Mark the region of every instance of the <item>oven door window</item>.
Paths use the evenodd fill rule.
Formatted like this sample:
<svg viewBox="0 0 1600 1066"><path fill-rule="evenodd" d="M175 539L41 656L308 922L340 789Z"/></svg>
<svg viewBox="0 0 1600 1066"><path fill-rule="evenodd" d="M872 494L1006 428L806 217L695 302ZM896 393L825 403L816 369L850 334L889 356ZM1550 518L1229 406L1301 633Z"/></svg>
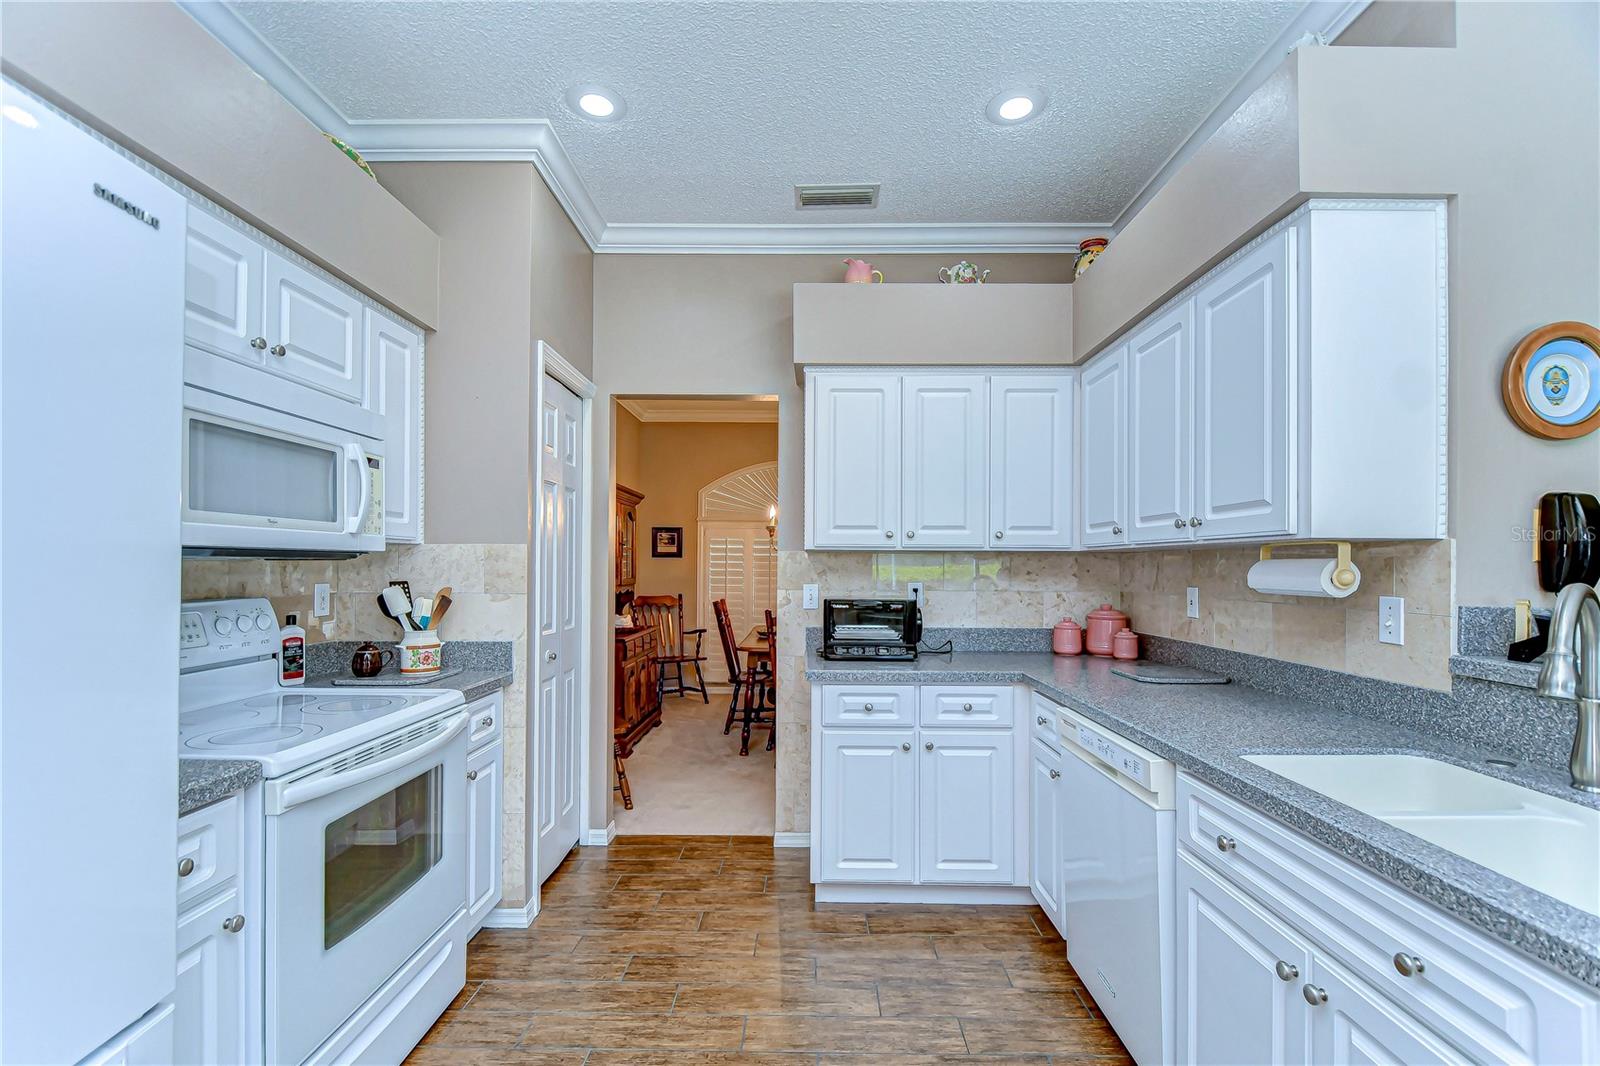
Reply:
<svg viewBox="0 0 1600 1066"><path fill-rule="evenodd" d="M342 530L344 452L339 446L280 435L223 420L189 415L185 448L185 504L188 521L204 516L232 517L250 522L296 528Z"/></svg>
<svg viewBox="0 0 1600 1066"><path fill-rule="evenodd" d="M324 949L331 949L388 907L443 859L442 796L442 768L437 766L326 825L324 832Z"/></svg>

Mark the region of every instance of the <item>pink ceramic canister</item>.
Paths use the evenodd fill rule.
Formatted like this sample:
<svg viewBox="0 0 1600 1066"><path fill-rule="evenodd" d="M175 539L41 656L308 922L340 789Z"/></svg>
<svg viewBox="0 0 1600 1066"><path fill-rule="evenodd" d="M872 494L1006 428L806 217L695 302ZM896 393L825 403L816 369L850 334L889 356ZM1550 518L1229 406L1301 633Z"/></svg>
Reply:
<svg viewBox="0 0 1600 1066"><path fill-rule="evenodd" d="M1115 634L1130 626L1129 618L1106 602L1091 612L1087 615L1085 646L1090 654L1109 657L1113 655L1113 643Z"/></svg>
<svg viewBox="0 0 1600 1066"><path fill-rule="evenodd" d="M1136 660L1139 656L1139 636L1129 628L1124 628L1113 637L1113 657L1119 660Z"/></svg>
<svg viewBox="0 0 1600 1066"><path fill-rule="evenodd" d="M1075 656L1083 653L1083 630L1073 619L1067 618L1057 624L1052 630L1052 646L1054 654Z"/></svg>

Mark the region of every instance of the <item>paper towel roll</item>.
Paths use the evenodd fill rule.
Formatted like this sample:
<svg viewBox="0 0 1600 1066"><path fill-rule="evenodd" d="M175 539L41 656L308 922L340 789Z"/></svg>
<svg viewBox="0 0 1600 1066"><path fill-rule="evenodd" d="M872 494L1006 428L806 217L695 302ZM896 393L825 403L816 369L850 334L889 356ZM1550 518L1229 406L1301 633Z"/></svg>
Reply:
<svg viewBox="0 0 1600 1066"><path fill-rule="evenodd" d="M1349 566L1356 579L1347 588L1340 588L1334 581L1334 575L1339 567L1338 559L1320 558L1283 558L1258 561L1250 569L1247 576L1247 586L1255 591L1268 594L1328 598L1344 598L1356 591L1360 583L1360 572L1353 562Z"/></svg>

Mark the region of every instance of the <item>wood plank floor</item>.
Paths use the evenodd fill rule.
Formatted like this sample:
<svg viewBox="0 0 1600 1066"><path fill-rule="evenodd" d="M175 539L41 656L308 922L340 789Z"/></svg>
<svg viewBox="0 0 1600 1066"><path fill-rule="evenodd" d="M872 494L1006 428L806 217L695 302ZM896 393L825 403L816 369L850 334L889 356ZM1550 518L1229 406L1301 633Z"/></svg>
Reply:
<svg viewBox="0 0 1600 1066"><path fill-rule="evenodd" d="M804 849L773 850L770 837L619 837L610 848L578 848L545 885L540 916L528 931L484 930L469 945L467 986L407 1061L416 1064L522 1064L526 1066L789 1066L866 1063L906 1066L951 1062L1116 1064L1132 1062L1066 959L1064 945L1038 908L813 904Z"/></svg>

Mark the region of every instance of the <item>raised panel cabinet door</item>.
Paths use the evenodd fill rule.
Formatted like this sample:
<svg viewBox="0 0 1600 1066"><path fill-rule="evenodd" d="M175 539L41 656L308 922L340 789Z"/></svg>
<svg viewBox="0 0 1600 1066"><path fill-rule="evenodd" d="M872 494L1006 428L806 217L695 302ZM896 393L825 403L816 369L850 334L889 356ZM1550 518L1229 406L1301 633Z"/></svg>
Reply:
<svg viewBox="0 0 1600 1066"><path fill-rule="evenodd" d="M1031 744L1028 830L1029 834L1030 874L1033 896L1060 934L1064 929L1062 910L1062 847L1062 754L1036 738Z"/></svg>
<svg viewBox="0 0 1600 1066"><path fill-rule="evenodd" d="M1330 1066L1398 1066L1402 1064L1464 1062L1469 1058L1395 1003L1334 963L1319 954L1306 984L1311 1021L1311 1061Z"/></svg>
<svg viewBox="0 0 1600 1066"><path fill-rule="evenodd" d="M246 1027L246 936L254 934L247 926L237 926L236 916L242 915L241 891L236 887L181 915L178 922L174 1025L173 1062L184 1064L215 1064L222 1066L260 1061L261 1047L249 1048Z"/></svg>
<svg viewBox="0 0 1600 1066"><path fill-rule="evenodd" d="M422 488L423 346L420 332L390 316L368 309L365 313L365 342L368 371L373 377L372 394L376 412L385 419L384 487L385 536L388 541L419 543L422 539Z"/></svg>
<svg viewBox="0 0 1600 1066"><path fill-rule="evenodd" d="M1244 1063L1276 1066L1308 1062L1308 1009L1301 989L1311 971L1312 957L1309 946L1232 886L1205 871L1180 847L1177 866L1176 1037L1178 1062L1227 1066Z"/></svg>
<svg viewBox="0 0 1600 1066"><path fill-rule="evenodd" d="M919 865L920 881L928 883L1011 884L1014 876L1014 793L1015 775L1013 737L1009 731L921 729L919 736L922 747L918 787Z"/></svg>
<svg viewBox="0 0 1600 1066"><path fill-rule="evenodd" d="M1126 344L1093 360L1080 374L1080 437L1082 496L1079 544L1086 547L1126 543L1128 465L1127 450L1127 348Z"/></svg>
<svg viewBox="0 0 1600 1066"><path fill-rule="evenodd" d="M895 375L821 374L812 377L808 399L810 430L807 472L812 519L813 547L844 547L893 548L899 545L901 482L901 377Z"/></svg>
<svg viewBox="0 0 1600 1066"><path fill-rule="evenodd" d="M902 547L932 548L983 547L987 542L988 453L986 378L981 375L907 375L903 380L902 405L903 441Z"/></svg>
<svg viewBox="0 0 1600 1066"><path fill-rule="evenodd" d="M915 877L917 760L912 750L916 734L911 730L879 731L853 730L823 730L822 735L821 787L815 792L821 804L820 878L827 881L912 883Z"/></svg>
<svg viewBox="0 0 1600 1066"><path fill-rule="evenodd" d="M502 790L504 755L503 742L496 742L471 754L467 761L468 889L468 924L473 929L479 928L501 898L501 854Z"/></svg>
<svg viewBox="0 0 1600 1066"><path fill-rule="evenodd" d="M1071 374L992 376L989 386L989 546L996 549L1063 548L1072 546L1075 478L1073 463L1075 394Z"/></svg>
<svg viewBox="0 0 1600 1066"><path fill-rule="evenodd" d="M188 206L185 261L185 338L192 344L245 363L260 366L266 357L266 342L262 333L264 284L263 277L264 246L193 205Z"/></svg>
<svg viewBox="0 0 1600 1066"><path fill-rule="evenodd" d="M278 254L267 252L265 259L266 284L264 330L268 346L265 361L267 370L357 405L367 403L366 349L361 340L363 306L354 297Z"/></svg>
<svg viewBox="0 0 1600 1066"><path fill-rule="evenodd" d="M1128 542L1151 543L1190 540L1192 450L1190 376L1192 361L1192 305L1185 301L1148 321L1129 341L1127 360L1129 428L1129 483Z"/></svg>
<svg viewBox="0 0 1600 1066"><path fill-rule="evenodd" d="M1294 532L1291 493L1292 391L1291 280L1295 231L1291 228L1271 238L1206 283L1194 296L1194 515L1201 523L1192 530L1198 539Z"/></svg>

